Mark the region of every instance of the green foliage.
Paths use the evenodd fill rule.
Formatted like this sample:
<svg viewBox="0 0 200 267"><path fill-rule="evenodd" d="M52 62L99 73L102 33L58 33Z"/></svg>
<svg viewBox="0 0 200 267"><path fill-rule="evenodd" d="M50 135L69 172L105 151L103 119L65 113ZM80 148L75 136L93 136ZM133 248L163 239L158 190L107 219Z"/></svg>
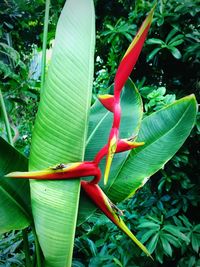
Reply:
<svg viewBox="0 0 200 267"><path fill-rule="evenodd" d="M10 116L12 117L11 124L13 139L16 146L18 148L27 155L29 154L31 136L30 134L32 130L34 120L37 107L37 103L39 98L38 86L39 84L37 80L33 79L33 74L29 70L29 66L24 64L21 58L25 56L24 54L20 55L13 47L5 43L0 43L0 74L1 80L0 85L4 97L7 110ZM6 139L5 129L3 119L0 111L0 123L1 135ZM26 63L29 64L32 57L32 53L26 59Z"/></svg>
<svg viewBox="0 0 200 267"><path fill-rule="evenodd" d="M140 81L145 78L146 86L152 85L163 86L175 93L181 90L190 93L192 85L193 91L198 94L199 85L197 77L199 76L199 32L198 28L199 22L199 6L197 1L183 1L171 0L169 1L158 1L157 7L155 11L154 19L150 31L148 40L136 66L136 71L132 73L134 80ZM97 36L103 36L98 39L96 55L101 57L101 64L97 63L96 66L97 70L101 70L106 66L108 70L108 81L113 78L117 65L120 60L123 53L129 42L126 38L120 38L120 33L114 33L119 35L119 41L108 43L104 34L107 30L107 24L114 26L119 19L125 22L127 28L131 25L139 25L144 15L149 9L151 4L150 1L134 1L131 5L129 1L118 1L117 4L112 1L107 1L106 7L100 10L100 6L103 2L97 1ZM146 62L153 49L157 49L152 56L152 60L148 63ZM110 10L114 12L110 15ZM152 42L155 44L147 44ZM182 56L180 59L180 53Z"/></svg>
<svg viewBox="0 0 200 267"><path fill-rule="evenodd" d="M8 179L2 178L5 174L11 171L16 170L16 168L23 170L27 170L27 159L16 150L3 139L0 136L0 143L1 149L5 152L0 154L0 167L1 165L0 174L0 213L1 217L0 226L0 234L7 232L11 230L19 229L23 229L29 225L31 221L30 214L29 216L30 209L29 204L30 206L29 181L22 181L18 180L14 181Z"/></svg>
<svg viewBox="0 0 200 267"><path fill-rule="evenodd" d="M101 35L101 36L105 37L104 41L109 43L113 45L114 44L121 42L122 42L124 36L130 43L132 41L133 37L136 33L136 25L132 24L133 25L128 25L126 22L121 19L119 19L114 26L110 25L111 24L106 24L106 28L109 30L103 32Z"/></svg>
<svg viewBox="0 0 200 267"><path fill-rule="evenodd" d="M184 41L184 35L182 34L177 34L177 30L175 28L171 30L166 37L165 41L160 40L162 39L152 38L148 39L147 44L150 45L155 45L155 48L149 53L147 58L147 62L151 60L161 49L167 49L176 59L180 59L182 55L181 54L177 47L177 46L181 45Z"/></svg>
<svg viewBox="0 0 200 267"><path fill-rule="evenodd" d="M24 266L24 262L25 256L23 250L23 248L22 235L20 231L13 231L3 236L2 237L0 241L0 265L3 266L9 267L14 266Z"/></svg>
<svg viewBox="0 0 200 267"><path fill-rule="evenodd" d="M199 122L198 115L196 126L187 142L164 168L154 176L150 182L136 194L134 198L126 201L123 206L129 209L125 214L127 220L131 221L132 229L141 229L137 238L142 238L144 233L149 236L146 245L153 239L158 241L154 251L155 263L144 260L134 252L131 256L129 251L124 251L128 241L122 235L120 241L116 241L117 230L106 222L99 223L102 217L89 218L88 223L79 228L78 236L82 233L83 237L77 239L79 243L75 249L75 256L82 264L89 265L89 257L91 260L90 267L96 264L112 266L137 266L170 266L174 264L179 267L199 266L198 253L192 248L191 237L188 233L189 227L183 224L183 226L177 224L177 220L187 219L192 226L198 229L199 217L198 207L200 202L198 176L200 171L198 162L199 130ZM200 9L196 1L159 1L154 17L154 21L149 34L149 39L155 38L160 40L158 44L147 44L132 75L143 98L146 116L162 108L166 105L172 103L183 94L194 92L199 96L199 33L198 26ZM106 8L102 2L97 0L97 34L102 37L97 40L96 65L95 94L101 91L105 92L106 86L114 78L114 73L128 42L125 36L117 39L117 35L120 36L119 28L114 32L109 29L109 34L105 35L108 30L107 24L113 26L122 20L125 30L131 25L138 25L141 18L148 9L150 4L148 1L135 1L131 7L129 1L106 1ZM159 225L162 232L165 225L180 230L174 235L164 229L166 240L157 236L155 231L150 232L148 228L139 228L140 223L151 222L152 218L157 219L154 223ZM90 250L90 244L84 241L84 237L92 240L98 255L93 255ZM154 48L158 48L159 52L146 64L147 59ZM166 47L160 48L162 42L177 48L179 52L172 48ZM115 36L115 42L108 43L108 37ZM94 233L96 233L101 234L100 243ZM200 244L199 236L197 232L197 243ZM115 255L120 264L114 262ZM182 234L186 236L186 240L181 239ZM103 87L97 84L101 80ZM114 232L108 236L107 232L111 233L113 228ZM181 58L173 57L182 54ZM110 10L114 11L111 16ZM112 241L109 240L112 234ZM141 218L139 223L137 218ZM84 260L80 260L83 256Z"/></svg>
<svg viewBox="0 0 200 267"><path fill-rule="evenodd" d="M176 99L176 95L174 94L166 94L166 88L164 87L160 87L156 88L152 86L140 88L140 92L144 98L146 103L145 104L144 106L145 110L145 115L150 114L154 111L158 110L164 107L169 104L172 104Z"/></svg>
<svg viewBox="0 0 200 267"><path fill-rule="evenodd" d="M97 213L85 223L78 227L75 245L73 266L121 266L125 267L132 266L170 266L174 264L178 267L198 267L200 264L198 256L200 241L198 205L200 201L198 176L200 171L197 157L198 153L197 148L199 144L199 120L197 120L196 128L194 128L188 140L175 156L157 174L153 176L151 181L132 198L121 204L120 209L126 209L125 220L132 230L138 232L138 238L144 242L153 253L155 261L150 261L144 257L138 249L130 250L132 243L102 216ZM171 1L158 1L157 7L147 43L137 64L132 76L143 98L144 104L145 117L169 104L184 95L194 93L199 97L199 63L200 55L199 44L200 36L198 27L200 9L197 1L169 0ZM0 49L0 68L1 86L11 122L15 144L22 152L28 155L30 146L31 133L39 98L39 85L38 80L34 80L30 74L29 67L32 56L32 43L36 44L40 50L41 45L44 10L44 1L34 1L34 5L27 1L12 1L12 6L5 1L0 16L4 22L0 25L1 44ZM152 4L148 1L114 1L100 1L95 1L97 16L97 39L93 103L98 93L107 93L107 89L113 80L117 66L128 44L136 31L136 25L140 24ZM1 256L0 263L23 266L24 255L21 249L21 232L12 232L3 237L0 244ZM54 37L57 20L64 1L52 1L52 6L50 14L50 28L48 38L49 43ZM5 136L4 122L0 121L1 136ZM30 244L34 240L30 239Z"/></svg>
<svg viewBox="0 0 200 267"><path fill-rule="evenodd" d="M190 222L184 215L177 216L173 216L169 218L168 216L163 216L159 219L156 217L152 217L142 218L138 226L138 229L141 229L137 236L141 236L141 240L145 243L147 242L147 246L152 253L154 251L157 260L162 264L164 260L164 255L170 257L174 257L173 252L175 250L178 248L181 249L182 256L186 251L192 253L198 253L199 249L199 245L200 224L195 225Z"/></svg>

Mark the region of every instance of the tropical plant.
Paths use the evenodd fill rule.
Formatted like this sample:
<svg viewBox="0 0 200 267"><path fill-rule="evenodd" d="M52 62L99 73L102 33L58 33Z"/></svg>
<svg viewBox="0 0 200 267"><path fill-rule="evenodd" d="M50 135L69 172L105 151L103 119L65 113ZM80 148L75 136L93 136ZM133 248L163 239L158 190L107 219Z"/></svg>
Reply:
<svg viewBox="0 0 200 267"><path fill-rule="evenodd" d="M82 180L81 185L86 192L95 203L113 221L118 225L122 224L120 217L121 211L109 201L97 184L99 180L99 173L98 164L103 156L107 154L106 183L109 176L108 184L104 187L100 182L101 186L112 201L118 202L133 195L137 189L144 185L151 175L161 168L175 153L189 134L194 123L196 112L196 102L193 95L183 98L148 116L141 123L142 115L142 105L140 95L130 80L127 82L120 101L120 93L138 57L147 33L152 17L152 10L145 21L126 53L120 64L115 77L114 88L114 97L110 95L99 97L106 109L97 100L92 108L89 123L88 138L86 147L86 137L91 94L91 86L93 67L92 63L94 48L94 17L92 1L86 3L80 0L73 1L67 0L58 24L54 50L45 85L41 94L41 100L34 130L29 166L30 172L11 174L7 176L34 178L30 181L32 214L30 208L29 181L25 179L21 180L14 180L6 178L1 178L1 201L0 210L3 219L0 228L2 233L14 229L23 229L30 224L35 235L36 248L38 259L38 266L40 266L37 238L34 229L36 230L45 260L46 266L71 266L71 260L77 213L79 212L79 225L96 210L83 193L78 212L80 180L71 178L93 175L97 177L90 182ZM16 170L22 171L27 168L27 160L1 138L1 150L6 152L1 155L1 177L9 172ZM109 175L112 158L115 152L125 151L140 144L135 143L130 140L122 140L128 136L136 136L139 131L138 140L145 141L144 145L129 153L116 155ZM71 179L67 181L38 181L34 179L44 179L46 174L46 179ZM128 230L124 230L148 254L143 245L132 236ZM109 127L112 122L112 111L114 115L113 126L109 134ZM119 140L119 127L121 117L120 138ZM120 103L122 107L122 119L120 112ZM100 150L107 142L110 135L107 146ZM104 166L106 162L102 162L100 169ZM76 161L80 163L65 164ZM92 161L97 153L96 161ZM44 171L48 166L54 166ZM16 219L12 221L13 213ZM74 8L79 4L79 9ZM87 162L82 162L84 157Z"/></svg>
<svg viewBox="0 0 200 267"><path fill-rule="evenodd" d="M184 42L184 35L182 34L177 34L177 29L172 29L168 34L164 42L163 40L156 38L151 38L146 42L148 43L146 44L158 46L155 48L154 48L148 56L147 61L150 61L161 49L165 49L169 51L176 59L180 59L182 55L181 54L177 47L178 46Z"/></svg>

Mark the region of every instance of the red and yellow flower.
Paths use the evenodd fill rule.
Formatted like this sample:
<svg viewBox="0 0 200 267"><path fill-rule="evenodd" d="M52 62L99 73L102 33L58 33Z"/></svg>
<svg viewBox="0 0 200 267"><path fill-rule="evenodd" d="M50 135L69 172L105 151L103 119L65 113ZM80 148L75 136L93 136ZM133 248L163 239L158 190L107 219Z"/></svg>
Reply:
<svg viewBox="0 0 200 267"><path fill-rule="evenodd" d="M97 185L101 178L101 172L99 166L100 162L104 156L107 156L104 177L104 184L106 184L108 179L111 165L115 153L118 153L133 149L140 146L144 145L144 142L135 142L135 136L127 139L119 139L119 131L121 116L120 95L123 87L136 63L147 35L152 20L154 9L153 8L143 23L135 37L126 52L120 63L115 76L114 83L114 95L102 95L98 97L103 106L111 112L113 113L113 121L107 144L98 152L93 161L78 162L65 164L61 163L43 170L28 172L13 172L6 175L6 177L15 178L37 179L44 180L54 180L75 179L88 176L93 176L94 178L89 182L82 180L81 185L83 189L96 205L97 207L101 209L104 214L140 247L147 255L151 257L149 252L144 246L133 234L128 228L120 217L123 213L111 202L98 185Z"/></svg>
<svg viewBox="0 0 200 267"><path fill-rule="evenodd" d="M104 178L104 184L107 183L111 165L113 157L117 147L118 138L120 122L121 117L120 96L122 89L135 65L142 49L142 47L147 36L152 20L155 6L150 12L140 28L121 61L117 70L114 81L114 97L108 96L108 95L104 98L100 95L100 100L105 107L110 110L114 113L112 129L111 129L108 141L108 152L107 156L106 163ZM108 108L109 103L112 105Z"/></svg>

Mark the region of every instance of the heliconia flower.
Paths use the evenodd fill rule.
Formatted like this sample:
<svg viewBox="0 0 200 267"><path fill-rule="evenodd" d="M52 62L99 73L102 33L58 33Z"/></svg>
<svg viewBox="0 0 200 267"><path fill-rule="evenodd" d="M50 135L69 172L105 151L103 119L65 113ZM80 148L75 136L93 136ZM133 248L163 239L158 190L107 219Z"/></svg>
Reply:
<svg viewBox="0 0 200 267"><path fill-rule="evenodd" d="M114 106L114 96L112 95L107 94L103 95L98 95L98 98L99 100L105 108L112 112L113 112Z"/></svg>
<svg viewBox="0 0 200 267"><path fill-rule="evenodd" d="M118 128L112 128L110 133L107 152L106 164L104 176L104 183L106 186L106 182L107 184L110 169L113 157L115 153L117 148L118 136L118 132L119 132Z"/></svg>
<svg viewBox="0 0 200 267"><path fill-rule="evenodd" d="M113 157L117 146L116 144L118 140L118 134L114 134L113 135L113 130L115 133L117 132L116 128L119 129L121 117L120 96L122 89L130 74L136 63L141 51L149 29L151 24L155 7L154 6L140 28L121 61L117 70L114 81L114 103L112 108L114 115L112 128L109 136L108 143L108 152L107 156L106 163L104 178L105 185L107 182Z"/></svg>
<svg viewBox="0 0 200 267"><path fill-rule="evenodd" d="M29 179L48 180L57 180L72 179L89 176L94 176L93 183L98 183L101 177L101 172L96 163L92 162L78 162L76 163L72 163L64 164L62 163L58 165L53 166L49 168L37 171L25 172L13 172L6 175L5 176L5 177L14 178L25 178Z"/></svg>
<svg viewBox="0 0 200 267"><path fill-rule="evenodd" d="M131 238L131 240L139 246L143 252L152 258L149 252L146 248L133 234L128 228L125 224L123 220L121 219L120 215L123 215L123 212L114 205L105 194L97 184L92 184L89 182L85 181L81 181L81 187L83 188L86 193L96 205L99 209L100 208L103 213L116 225L129 237Z"/></svg>
<svg viewBox="0 0 200 267"><path fill-rule="evenodd" d="M134 141L136 138L136 136L134 136L127 139L119 139L117 143L117 147L115 152L118 153L130 150L136 148L145 144L144 142L138 142ZM106 144L96 155L94 159L94 162L98 165L100 161L101 161L103 157L107 155L108 151L108 144Z"/></svg>
<svg viewBox="0 0 200 267"><path fill-rule="evenodd" d="M122 139L118 140L117 146L116 153L118 153L133 149L144 145L146 143L142 142L136 142L134 141L135 137L132 137L128 139Z"/></svg>
<svg viewBox="0 0 200 267"><path fill-rule="evenodd" d="M117 145L116 151L114 152L118 153L130 150L144 145L146 143L142 142L135 142L136 136L134 136L127 139L122 139L118 140ZM107 155L108 151L108 144L106 144L96 155L94 159L95 164L98 166L103 157ZM97 181L96 177L90 182L95 183L96 180Z"/></svg>
<svg viewBox="0 0 200 267"><path fill-rule="evenodd" d="M40 180L57 180L72 179L89 176L95 176L89 183L95 184L99 182L101 178L101 172L98 166L101 160L108 152L108 145L106 144L97 154L94 159L94 161L78 162L65 164L61 163L43 170L27 172L13 172L6 175L4 177L17 178L37 179ZM135 136L127 139L120 139L117 144L116 153L123 152L144 145L144 142L136 142L134 141L136 137Z"/></svg>
<svg viewBox="0 0 200 267"><path fill-rule="evenodd" d="M119 96L122 89L130 74L136 63L142 49L143 45L148 33L153 17L155 6L154 6L142 24L136 35L131 43L128 48L120 63L115 76L114 85L114 89L116 95Z"/></svg>

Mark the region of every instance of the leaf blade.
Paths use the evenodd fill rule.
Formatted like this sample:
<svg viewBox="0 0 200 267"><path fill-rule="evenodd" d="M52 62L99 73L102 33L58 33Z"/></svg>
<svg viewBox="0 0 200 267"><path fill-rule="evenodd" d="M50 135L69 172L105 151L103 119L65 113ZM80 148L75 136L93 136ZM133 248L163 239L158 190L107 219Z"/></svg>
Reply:
<svg viewBox="0 0 200 267"><path fill-rule="evenodd" d="M192 95L179 100L163 109L151 115L144 119L139 133L138 140L143 140L146 144L142 147L131 152L120 173L112 182L113 183L108 192L108 196L114 201L120 201L134 194L137 189L145 184L151 175L157 171L171 158L184 142L193 127L196 115L196 102L195 97ZM121 189L121 188L123 188L123 193Z"/></svg>
<svg viewBox="0 0 200 267"><path fill-rule="evenodd" d="M55 164L63 162L74 162L83 160L87 130L87 125L91 94L91 90L93 75L94 37L94 10L92 1L74 0L68 0L65 4L57 26L55 44L51 62L48 73L44 90L42 94L34 130L31 151L29 169L31 170L42 169ZM46 262L46 266L70 266L71 262L79 197L80 185L80 180L69 181L31 181L31 189L33 213L36 229Z"/></svg>
<svg viewBox="0 0 200 267"><path fill-rule="evenodd" d="M22 180L17 181L12 179L4 178L2 177L9 172L18 169L23 170L27 170L28 166L28 162L26 158L22 155L2 138L0 136L0 199L0 232L1 234L11 230L16 230L23 229L29 225L31 220L29 202L30 195L29 192L29 180L24 181ZM15 218L15 220L12 219Z"/></svg>

